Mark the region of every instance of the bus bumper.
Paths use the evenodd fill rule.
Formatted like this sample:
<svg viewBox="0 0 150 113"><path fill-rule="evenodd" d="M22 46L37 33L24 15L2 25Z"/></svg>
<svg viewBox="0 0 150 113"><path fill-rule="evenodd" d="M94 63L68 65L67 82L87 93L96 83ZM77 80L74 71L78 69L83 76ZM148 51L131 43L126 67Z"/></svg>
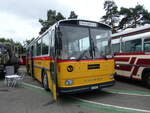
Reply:
<svg viewBox="0 0 150 113"><path fill-rule="evenodd" d="M108 82L97 84L90 85L75 87L63 88L59 88L59 92L62 93L75 93L86 92L95 90L99 90L103 88L113 86L115 83L115 81L110 81L112 82Z"/></svg>

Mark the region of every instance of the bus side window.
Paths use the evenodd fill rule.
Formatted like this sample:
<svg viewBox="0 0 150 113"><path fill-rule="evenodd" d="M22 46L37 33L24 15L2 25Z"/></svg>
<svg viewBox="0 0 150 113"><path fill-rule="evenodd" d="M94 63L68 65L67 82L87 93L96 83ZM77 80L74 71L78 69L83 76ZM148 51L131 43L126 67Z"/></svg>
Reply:
<svg viewBox="0 0 150 113"><path fill-rule="evenodd" d="M33 56L36 56L36 44L34 44L33 47Z"/></svg>
<svg viewBox="0 0 150 113"><path fill-rule="evenodd" d="M33 48L33 44L30 48L30 54L32 58L33 56L33 52L34 52Z"/></svg>
<svg viewBox="0 0 150 113"><path fill-rule="evenodd" d="M36 43L36 55L39 56L41 55L41 39L39 39Z"/></svg>
<svg viewBox="0 0 150 113"><path fill-rule="evenodd" d="M150 51L150 39L145 39L144 42L144 51Z"/></svg>
<svg viewBox="0 0 150 113"><path fill-rule="evenodd" d="M120 52L120 44L118 43L114 44L112 44L112 50L114 53L119 52Z"/></svg>
<svg viewBox="0 0 150 113"><path fill-rule="evenodd" d="M28 46L27 51L27 53L26 54L28 59L30 55L30 48Z"/></svg>
<svg viewBox="0 0 150 113"><path fill-rule="evenodd" d="M125 49L125 42L122 41L121 44L121 52L126 52Z"/></svg>
<svg viewBox="0 0 150 113"><path fill-rule="evenodd" d="M53 56L54 54L54 40L55 42L54 30L52 30L50 36L50 56Z"/></svg>
<svg viewBox="0 0 150 113"><path fill-rule="evenodd" d="M35 47L36 49L35 45L32 45L30 49L30 53L31 57L33 57L37 54L34 53L36 52L35 49L36 51Z"/></svg>
<svg viewBox="0 0 150 113"><path fill-rule="evenodd" d="M124 47L125 51L126 52L141 52L142 50L142 43L141 39L137 39L135 40L126 41L125 44L125 49Z"/></svg>
<svg viewBox="0 0 150 113"><path fill-rule="evenodd" d="M49 37L48 32L42 39L42 55L48 55L49 47Z"/></svg>

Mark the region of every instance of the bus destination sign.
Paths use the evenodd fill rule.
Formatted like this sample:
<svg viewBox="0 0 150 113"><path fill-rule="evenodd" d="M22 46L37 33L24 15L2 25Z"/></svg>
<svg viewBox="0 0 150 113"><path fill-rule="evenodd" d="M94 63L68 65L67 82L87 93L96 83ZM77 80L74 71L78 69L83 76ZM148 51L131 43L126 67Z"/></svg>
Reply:
<svg viewBox="0 0 150 113"><path fill-rule="evenodd" d="M92 27L97 27L97 24L92 22L80 21L79 20L79 25Z"/></svg>

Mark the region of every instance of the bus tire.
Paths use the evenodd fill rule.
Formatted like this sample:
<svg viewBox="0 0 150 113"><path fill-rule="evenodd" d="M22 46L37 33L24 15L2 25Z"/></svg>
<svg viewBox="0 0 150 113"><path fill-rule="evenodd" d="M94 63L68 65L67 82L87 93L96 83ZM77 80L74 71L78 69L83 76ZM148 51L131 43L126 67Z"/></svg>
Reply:
<svg viewBox="0 0 150 113"><path fill-rule="evenodd" d="M148 88L150 88L150 72L148 72L145 77L145 81Z"/></svg>
<svg viewBox="0 0 150 113"><path fill-rule="evenodd" d="M26 67L28 75L30 75L31 77L30 66L28 64Z"/></svg>
<svg viewBox="0 0 150 113"><path fill-rule="evenodd" d="M48 77L46 72L44 70L42 78L42 83L43 87L45 90L49 90L48 83Z"/></svg>

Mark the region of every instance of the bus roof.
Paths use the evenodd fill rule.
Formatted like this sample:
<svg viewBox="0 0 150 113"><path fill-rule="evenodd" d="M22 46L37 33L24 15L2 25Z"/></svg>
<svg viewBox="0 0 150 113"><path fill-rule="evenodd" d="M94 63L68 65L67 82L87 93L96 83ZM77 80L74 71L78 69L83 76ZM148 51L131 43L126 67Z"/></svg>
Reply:
<svg viewBox="0 0 150 113"><path fill-rule="evenodd" d="M87 20L77 19L68 19L66 20L61 20L57 22L59 24L57 25L66 24L77 24L75 25L79 24L80 20L81 21L92 23L97 23L99 28L100 26L103 27L110 29L112 28L106 24L99 22Z"/></svg>
<svg viewBox="0 0 150 113"><path fill-rule="evenodd" d="M150 32L150 25L144 25L146 26L142 26L140 27L134 28L131 30L121 32L113 34L112 35L111 37L114 39L114 38L118 38L128 36L139 34L147 32Z"/></svg>
<svg viewBox="0 0 150 113"><path fill-rule="evenodd" d="M109 29L111 29L111 27L103 23L99 22L86 20L78 19L69 19L65 20L61 20L57 22L53 25L48 28L44 33L40 35L35 39L28 45L27 44L27 48L31 46L34 42L44 35L51 29L53 29L57 26L65 24L75 25L79 25L80 20L81 21L84 22L95 23L99 26L96 27L101 27Z"/></svg>

